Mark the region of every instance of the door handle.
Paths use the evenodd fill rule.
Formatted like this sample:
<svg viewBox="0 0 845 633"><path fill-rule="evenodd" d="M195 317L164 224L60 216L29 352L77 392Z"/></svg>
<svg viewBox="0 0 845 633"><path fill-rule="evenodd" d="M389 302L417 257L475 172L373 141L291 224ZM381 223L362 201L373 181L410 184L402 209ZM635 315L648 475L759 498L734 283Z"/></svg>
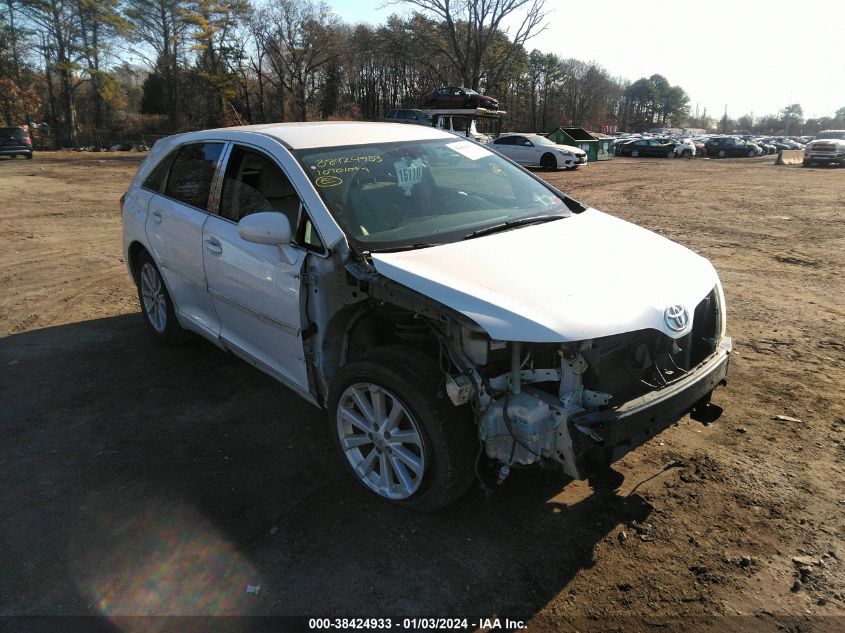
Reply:
<svg viewBox="0 0 845 633"><path fill-rule="evenodd" d="M155 222L158 223L162 223L162 217L161 213L157 210L153 210L150 214Z"/></svg>
<svg viewBox="0 0 845 633"><path fill-rule="evenodd" d="M209 238L205 240L205 246L207 251L213 254L218 255L222 254L222 246L219 241L215 238Z"/></svg>

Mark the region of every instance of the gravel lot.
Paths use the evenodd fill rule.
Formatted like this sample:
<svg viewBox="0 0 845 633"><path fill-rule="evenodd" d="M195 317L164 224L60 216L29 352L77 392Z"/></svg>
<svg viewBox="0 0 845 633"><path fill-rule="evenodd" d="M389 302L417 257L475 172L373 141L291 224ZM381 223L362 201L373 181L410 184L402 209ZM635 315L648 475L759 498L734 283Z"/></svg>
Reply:
<svg viewBox="0 0 845 633"><path fill-rule="evenodd" d="M175 348L158 347L143 326L132 285L122 262L118 201L142 157L119 154L38 154L33 161L0 160L0 535L0 615L98 615L80 630L113 630L105 616L132 614L251 614L333 616L457 616L526 619L532 629L576 628L581 631L646 630L681 621L684 629L842 631L845 618L845 170L773 166L773 157L738 160L621 159L545 176L580 200L675 239L711 259L723 278L735 351L728 386L713 397L726 411L717 423L706 427L686 419L616 465L626 479L617 493L594 492L585 484L538 471L518 471L489 499L476 488L446 513L431 517L412 514L372 498L345 473L331 446L323 413L246 364L200 340ZM589 262L570 262L561 251L561 265L574 274L589 274ZM232 622L232 631L250 626L245 620ZM146 630L118 620L122 630Z"/></svg>

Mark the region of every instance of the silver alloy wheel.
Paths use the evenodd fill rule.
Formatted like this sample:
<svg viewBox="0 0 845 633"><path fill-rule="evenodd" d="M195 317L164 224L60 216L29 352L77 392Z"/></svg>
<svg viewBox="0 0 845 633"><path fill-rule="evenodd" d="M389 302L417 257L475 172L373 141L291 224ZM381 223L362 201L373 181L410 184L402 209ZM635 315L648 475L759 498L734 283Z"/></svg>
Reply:
<svg viewBox="0 0 845 633"><path fill-rule="evenodd" d="M406 499L415 493L421 484L426 469L426 456L419 426L403 403L394 395L382 387L371 383L357 383L348 387L340 397L336 414L336 423L341 447L357 477L372 490L381 496L394 500Z"/></svg>
<svg viewBox="0 0 845 633"><path fill-rule="evenodd" d="M153 329L159 333L164 332L167 322L166 301L163 284L157 271L151 263L145 262L141 270L140 279L143 308Z"/></svg>

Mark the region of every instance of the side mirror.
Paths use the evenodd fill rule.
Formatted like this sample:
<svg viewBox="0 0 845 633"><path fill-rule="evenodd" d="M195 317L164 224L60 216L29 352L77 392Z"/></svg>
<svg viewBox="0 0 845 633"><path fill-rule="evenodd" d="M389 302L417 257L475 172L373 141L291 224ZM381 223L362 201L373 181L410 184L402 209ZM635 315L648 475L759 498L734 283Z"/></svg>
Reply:
<svg viewBox="0 0 845 633"><path fill-rule="evenodd" d="M243 217L238 224L238 230L240 237L246 241L254 243L281 246L289 243L291 238L291 229L289 220L284 214L277 212L259 212Z"/></svg>

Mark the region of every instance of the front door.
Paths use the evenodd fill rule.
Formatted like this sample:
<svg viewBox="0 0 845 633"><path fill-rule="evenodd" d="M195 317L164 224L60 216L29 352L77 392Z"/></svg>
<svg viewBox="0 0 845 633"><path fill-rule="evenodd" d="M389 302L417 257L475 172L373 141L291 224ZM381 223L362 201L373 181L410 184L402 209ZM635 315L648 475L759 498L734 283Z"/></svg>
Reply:
<svg viewBox="0 0 845 633"><path fill-rule="evenodd" d="M235 145L232 149L225 172L218 214L210 217L203 228L202 248L209 293L221 322L221 337L234 351L245 355L272 372L281 380L303 391L308 391L308 379L302 337L301 278L306 252L294 245L274 246L247 242L239 236L237 222L250 213L270 211L285 214L293 230L297 227L301 202L289 180L273 159L257 150Z"/></svg>

